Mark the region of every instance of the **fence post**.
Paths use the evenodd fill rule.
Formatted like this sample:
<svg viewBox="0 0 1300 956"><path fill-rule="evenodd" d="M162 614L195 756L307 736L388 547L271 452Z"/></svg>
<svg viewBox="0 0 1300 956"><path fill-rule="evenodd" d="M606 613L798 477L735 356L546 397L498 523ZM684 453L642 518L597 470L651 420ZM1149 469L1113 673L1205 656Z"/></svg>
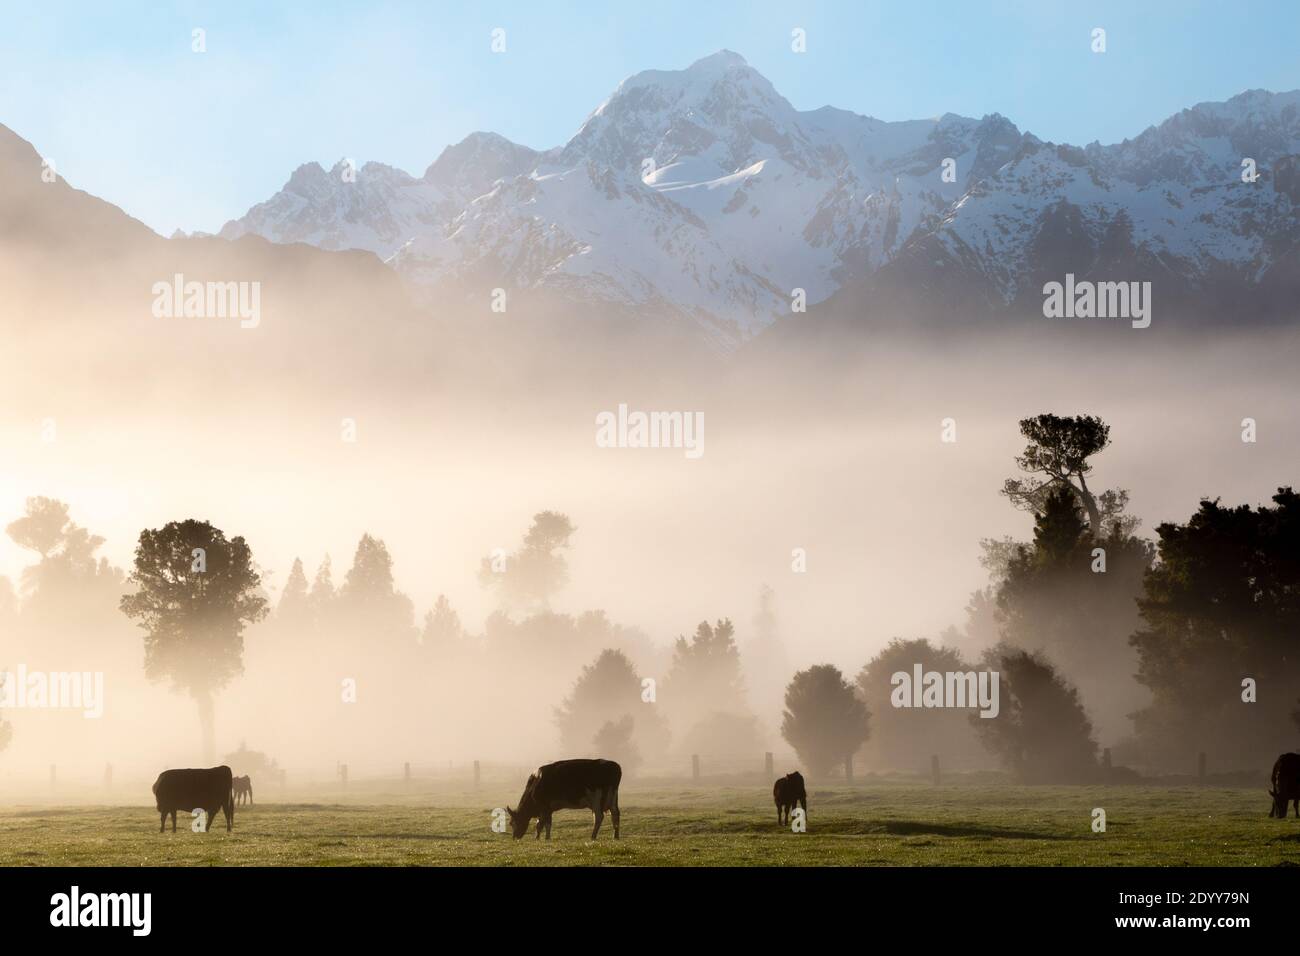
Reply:
<svg viewBox="0 0 1300 956"><path fill-rule="evenodd" d="M1200 782L1204 784L1206 777L1206 768L1207 760L1205 752L1200 752L1198 756L1198 777Z"/></svg>
<svg viewBox="0 0 1300 956"><path fill-rule="evenodd" d="M1112 769L1111 751L1110 748L1104 748L1102 761L1103 769L1108 772Z"/></svg>
<svg viewBox="0 0 1300 956"><path fill-rule="evenodd" d="M774 772L774 760L772 752L765 752L765 772L768 777L772 776Z"/></svg>
<svg viewBox="0 0 1300 956"><path fill-rule="evenodd" d="M474 770L474 786L477 790L480 785L481 777L480 762L476 759L473 764Z"/></svg>
<svg viewBox="0 0 1300 956"><path fill-rule="evenodd" d="M411 779L410 764L409 762L404 762L404 782L409 783Z"/></svg>
<svg viewBox="0 0 1300 956"><path fill-rule="evenodd" d="M112 786L113 768L111 763L106 763L104 779L104 785L105 789L110 789Z"/></svg>
<svg viewBox="0 0 1300 956"><path fill-rule="evenodd" d="M340 777L343 788L346 788L348 781L348 765L344 763L340 765Z"/></svg>
<svg viewBox="0 0 1300 956"><path fill-rule="evenodd" d="M850 753L845 759L845 764L844 764L846 783L848 785L852 785L853 781L853 755Z"/></svg>
<svg viewBox="0 0 1300 956"><path fill-rule="evenodd" d="M935 754L931 756L931 768L932 782L934 786L940 786L941 782L941 776L939 756Z"/></svg>
<svg viewBox="0 0 1300 956"><path fill-rule="evenodd" d="M700 777L700 759L698 755L692 755L692 778L694 782L698 782Z"/></svg>

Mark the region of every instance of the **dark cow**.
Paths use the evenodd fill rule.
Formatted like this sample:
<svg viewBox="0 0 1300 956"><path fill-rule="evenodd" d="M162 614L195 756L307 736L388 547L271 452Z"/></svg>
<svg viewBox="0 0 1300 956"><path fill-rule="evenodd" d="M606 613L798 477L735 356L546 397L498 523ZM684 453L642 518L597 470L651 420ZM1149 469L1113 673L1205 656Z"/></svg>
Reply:
<svg viewBox="0 0 1300 956"><path fill-rule="evenodd" d="M152 788L156 798L156 806L161 815L160 832L164 831L167 816L170 812L175 833L177 810L190 812L200 808L206 813L206 826L204 832L210 831L212 820L218 810L224 811L228 832L233 828L233 780L231 768L224 765L206 769L177 769L167 770L160 774Z"/></svg>
<svg viewBox="0 0 1300 956"><path fill-rule="evenodd" d="M1276 761L1271 774L1271 788L1269 792L1273 799L1273 806L1268 816L1286 819L1288 802L1294 803L1296 817L1300 819L1300 753L1283 753Z"/></svg>
<svg viewBox="0 0 1300 956"><path fill-rule="evenodd" d="M233 778L233 794L236 806L240 805L245 802L251 805L253 802L253 797L251 785L251 778L247 775L243 776L237 776Z"/></svg>
<svg viewBox="0 0 1300 956"><path fill-rule="evenodd" d="M804 780L801 774L796 771L776 780L773 789L773 795L777 810L779 824L789 824L790 811L797 805L807 812L807 800Z"/></svg>
<svg viewBox="0 0 1300 956"><path fill-rule="evenodd" d="M594 824L591 839L596 839L607 810L611 813L615 839L620 836L620 814L618 802L618 790L621 780L621 767L617 762L601 759L571 759L544 765L528 778L517 809L507 807L515 839L523 838L533 818L538 818L537 833L538 840L544 828L548 841L551 836L552 817L555 810L588 808L593 812Z"/></svg>

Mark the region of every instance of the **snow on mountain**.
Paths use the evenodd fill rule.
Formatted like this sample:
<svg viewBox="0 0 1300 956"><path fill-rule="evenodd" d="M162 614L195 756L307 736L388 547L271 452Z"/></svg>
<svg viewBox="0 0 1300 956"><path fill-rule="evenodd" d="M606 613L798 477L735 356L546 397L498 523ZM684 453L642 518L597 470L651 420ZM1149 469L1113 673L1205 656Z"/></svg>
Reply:
<svg viewBox="0 0 1300 956"><path fill-rule="evenodd" d="M577 301L656 309L692 319L722 348L733 347L789 311L793 289L803 289L810 304L827 298L855 278L949 269L944 281L979 285L982 296L1008 303L1029 292L1041 274L1143 261L1188 278L1229 269L1255 280L1296 245L1294 156L1300 152L1300 93L1247 92L1224 103L1198 105L1120 145L1080 148L1043 143L1000 116L885 122L831 107L799 112L737 54L723 51L681 70L641 72L624 81L561 147L539 153L490 133L477 133L444 151L420 179L378 163L366 163L349 182L347 165L299 167L283 190L222 230L225 237L256 233L274 241L371 250L419 284L559 291ZM1256 159L1261 182L1243 183L1242 157ZM1276 165L1289 185L1279 185L1270 172Z"/></svg>

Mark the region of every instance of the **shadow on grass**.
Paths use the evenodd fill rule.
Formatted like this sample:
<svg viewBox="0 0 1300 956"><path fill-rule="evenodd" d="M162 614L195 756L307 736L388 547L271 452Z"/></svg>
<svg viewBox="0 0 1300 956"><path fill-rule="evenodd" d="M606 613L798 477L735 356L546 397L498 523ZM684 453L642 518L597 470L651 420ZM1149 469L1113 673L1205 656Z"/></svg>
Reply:
<svg viewBox="0 0 1300 956"><path fill-rule="evenodd" d="M808 833L824 836L932 836L958 838L1069 841L1077 838L1064 834L963 823L950 824L913 820L882 819L819 818L810 812L808 819ZM775 821L741 820L715 821L711 820L691 829L704 833L729 834L781 835L791 833L787 825L778 826Z"/></svg>

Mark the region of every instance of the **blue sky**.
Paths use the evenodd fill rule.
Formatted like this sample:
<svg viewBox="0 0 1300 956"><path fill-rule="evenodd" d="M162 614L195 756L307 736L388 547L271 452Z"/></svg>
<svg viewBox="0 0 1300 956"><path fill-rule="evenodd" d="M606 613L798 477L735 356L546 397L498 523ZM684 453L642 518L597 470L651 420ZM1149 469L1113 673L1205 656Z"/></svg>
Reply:
<svg viewBox="0 0 1300 956"><path fill-rule="evenodd" d="M644 68L673 69L725 47L741 54L800 110L832 105L889 120L997 112L1047 140L1117 142L1198 101L1224 99L1247 88L1300 89L1300 2L1062 2L1021 0L908 3L693 0L471 3L413 2L53 2L7 5L0 14L0 122L32 142L72 184L114 202L166 235L176 228L214 230L279 189L295 167L306 161L379 160L419 175L444 147L476 129L489 129L538 149L562 143L623 78ZM807 31L808 53L792 53L789 34L797 26ZM496 26L506 29L506 54L492 54L489 35ZM1107 29L1107 53L1090 52L1092 28ZM191 52L192 29L206 30L207 53Z"/></svg>

